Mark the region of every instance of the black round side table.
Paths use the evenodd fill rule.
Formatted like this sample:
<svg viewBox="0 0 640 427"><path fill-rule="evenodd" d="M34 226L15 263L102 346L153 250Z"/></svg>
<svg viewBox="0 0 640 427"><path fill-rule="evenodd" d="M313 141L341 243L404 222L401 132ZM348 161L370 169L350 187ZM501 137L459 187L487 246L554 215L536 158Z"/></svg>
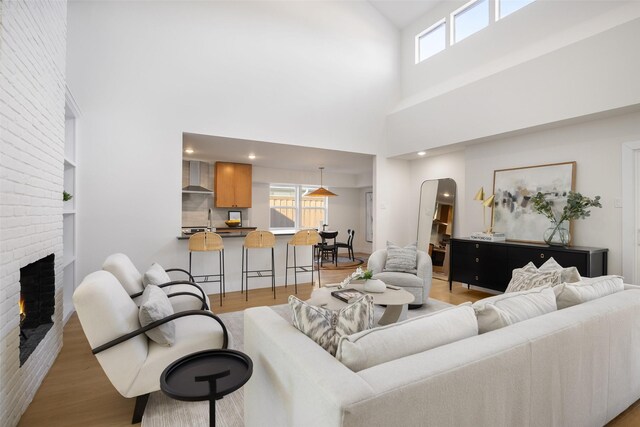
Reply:
<svg viewBox="0 0 640 427"><path fill-rule="evenodd" d="M251 359L245 354L237 350L221 349L214 349L197 352L178 359L167 367L161 375L160 382L161 390L170 397L182 401L198 401L209 400L210 426L216 426L215 401L237 390L247 382L252 374L253 364Z"/></svg>

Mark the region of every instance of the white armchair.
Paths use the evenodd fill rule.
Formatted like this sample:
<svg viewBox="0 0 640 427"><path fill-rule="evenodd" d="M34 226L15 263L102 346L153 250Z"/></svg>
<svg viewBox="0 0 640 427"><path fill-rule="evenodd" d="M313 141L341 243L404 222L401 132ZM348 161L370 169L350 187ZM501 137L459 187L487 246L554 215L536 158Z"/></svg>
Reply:
<svg viewBox="0 0 640 427"><path fill-rule="evenodd" d="M192 310L207 309L211 307L209 299L203 289L196 283L191 275L185 270L177 268L166 269L166 272L178 271L187 275L190 280L178 280L169 282L159 285L168 294L179 294L172 298L171 302L175 312L187 310ZM116 253L109 256L103 264L102 269L109 272L115 276L126 291L136 302L141 295L144 289L142 275L127 255L120 253ZM193 298L190 294L195 294L199 296L201 301ZM206 305L202 306L202 300Z"/></svg>
<svg viewBox="0 0 640 427"><path fill-rule="evenodd" d="M98 271L88 275L74 292L73 300L82 328L97 359L108 378L119 393L126 398L137 397L132 423L139 423L142 417L149 393L160 389L160 375L169 364L186 355L199 351L218 348L228 348L229 335L222 321L210 311L200 310L193 310L177 312L142 328L138 318L138 307L111 273L104 271ZM171 346L162 346L149 339L144 332L173 320L175 327L175 343Z"/></svg>
<svg viewBox="0 0 640 427"><path fill-rule="evenodd" d="M384 271L387 257L387 249L382 249L374 252L369 258L367 268L372 271L374 279L379 279L388 284L401 287L408 292L412 293L415 297L414 303L409 305L409 308L418 308L428 301L430 289L432 284L432 262L430 257L426 252L417 250L417 274L392 271Z"/></svg>

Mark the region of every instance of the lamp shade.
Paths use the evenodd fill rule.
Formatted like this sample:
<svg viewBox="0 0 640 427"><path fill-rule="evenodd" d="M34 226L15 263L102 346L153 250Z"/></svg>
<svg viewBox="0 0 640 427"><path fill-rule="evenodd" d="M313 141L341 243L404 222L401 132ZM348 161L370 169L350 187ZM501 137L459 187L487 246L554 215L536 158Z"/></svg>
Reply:
<svg viewBox="0 0 640 427"><path fill-rule="evenodd" d="M491 207L494 201L495 197L495 195L491 195L490 197L483 201L483 203L482 203L484 207Z"/></svg>
<svg viewBox="0 0 640 427"><path fill-rule="evenodd" d="M479 187L481 188L479 189L474 197L474 200L481 201L485 200L484 199L484 192L483 187Z"/></svg>
<svg viewBox="0 0 640 427"><path fill-rule="evenodd" d="M323 187L323 171L324 167L319 167L321 174L321 183L320 187L315 190L306 193L302 196L309 197L331 197L336 196L338 195L330 191Z"/></svg>

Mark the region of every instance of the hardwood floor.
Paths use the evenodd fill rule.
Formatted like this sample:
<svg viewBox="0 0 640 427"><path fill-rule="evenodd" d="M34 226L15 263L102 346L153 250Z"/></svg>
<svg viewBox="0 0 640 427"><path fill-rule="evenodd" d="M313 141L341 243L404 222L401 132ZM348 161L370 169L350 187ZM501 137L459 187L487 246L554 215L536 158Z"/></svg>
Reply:
<svg viewBox="0 0 640 427"><path fill-rule="evenodd" d="M135 399L126 399L117 393L103 372L91 351L75 313L65 326L62 350L43 382L34 399L20 421L19 427L77 427L123 427L130 426ZM289 294L293 293L293 286L286 288L278 287L275 301L270 289L250 290L249 301L245 302L244 295L238 292L228 293L223 306L219 307L217 296L210 295L214 312L221 313L236 311L255 306L285 304ZM453 304L458 304L469 301L473 302L490 295L476 290L470 290L459 284L455 284L450 294L448 282L438 279L434 279L429 297ZM608 425L617 427L628 427L640 425L640 401L637 401ZM322 284L339 282L354 270L322 270ZM308 299L312 290L312 284L308 283L298 286L298 298Z"/></svg>

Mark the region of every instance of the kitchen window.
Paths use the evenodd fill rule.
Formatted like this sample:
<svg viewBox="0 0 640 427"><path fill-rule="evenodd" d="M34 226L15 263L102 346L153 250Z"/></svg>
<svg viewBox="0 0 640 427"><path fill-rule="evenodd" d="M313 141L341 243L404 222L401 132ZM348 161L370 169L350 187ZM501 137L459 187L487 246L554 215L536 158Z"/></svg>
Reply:
<svg viewBox="0 0 640 427"><path fill-rule="evenodd" d="M315 190L317 187L281 184L272 184L270 187L270 228L318 228L327 222L328 214L328 197L310 197L304 196L307 192Z"/></svg>

